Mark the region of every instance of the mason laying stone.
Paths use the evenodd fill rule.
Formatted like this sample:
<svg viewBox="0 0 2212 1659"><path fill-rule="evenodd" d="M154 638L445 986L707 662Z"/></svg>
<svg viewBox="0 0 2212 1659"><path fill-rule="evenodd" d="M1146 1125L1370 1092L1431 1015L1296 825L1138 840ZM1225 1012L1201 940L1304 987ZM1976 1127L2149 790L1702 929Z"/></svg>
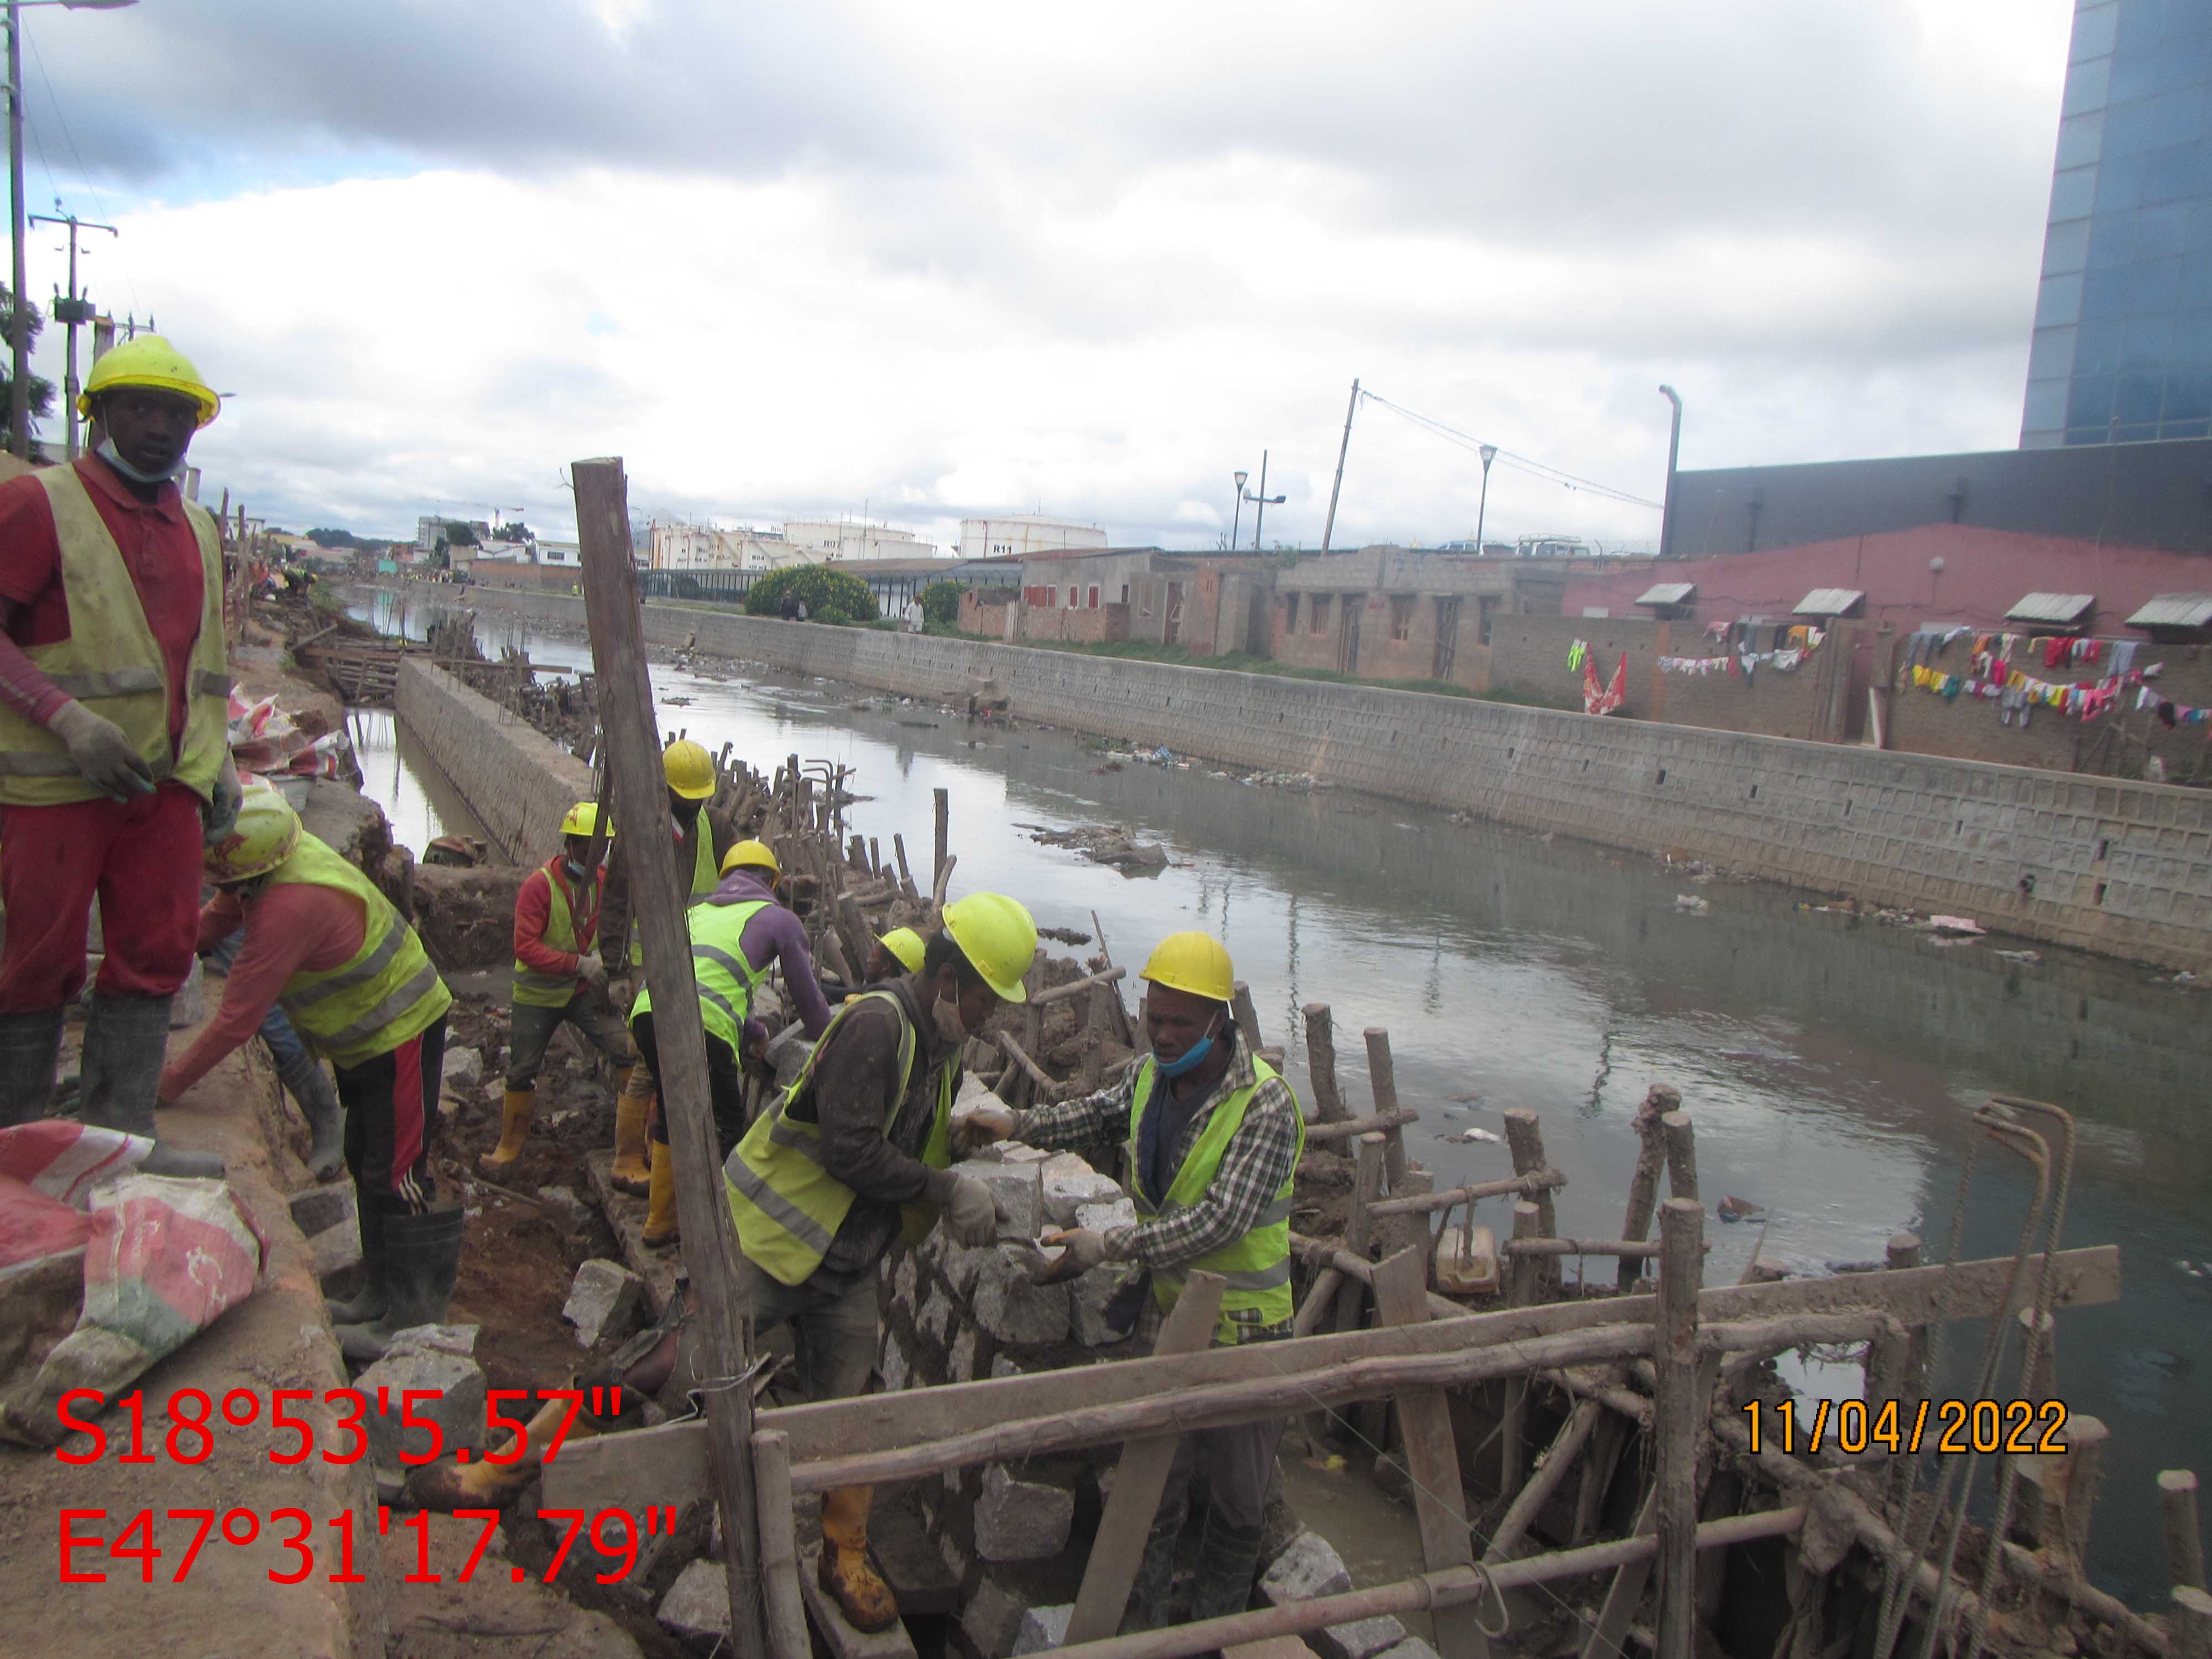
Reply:
<svg viewBox="0 0 2212 1659"><path fill-rule="evenodd" d="M1194 1268L1221 1274L1228 1281L1214 1341L1223 1345L1289 1337L1293 1322L1288 1230L1293 1181L1304 1133L1293 1094L1265 1061L1243 1052L1230 1007L1235 974L1226 950L1210 936L1193 931L1164 939L1145 965L1151 1054L1118 1085L1086 1097L1024 1111L986 1103L962 1120L963 1142L1008 1137L1042 1149L1121 1145L1131 1178L1127 1206L1083 1206L1078 1227L1047 1237L1063 1252L1043 1277L1055 1285L1107 1263L1124 1270L1120 1289L1091 1319L1151 1339ZM1194 1468L1204 1466L1211 1493L1188 1618L1200 1620L1243 1610L1249 1599L1261 1540L1267 1492L1282 1421L1205 1430L1182 1437L1124 1618L1124 1631L1157 1629L1169 1623L1169 1590Z"/></svg>
<svg viewBox="0 0 2212 1659"><path fill-rule="evenodd" d="M1001 1222L990 1188L951 1167L951 1113L965 1038L981 1029L1001 1000L1021 1001L1037 944L1035 925L1025 908L1006 896L978 892L945 907L942 928L926 943L922 969L850 999L836 1012L799 1079L746 1132L724 1164L726 1189L744 1255L736 1264L737 1296L761 1333L789 1324L796 1340L799 1390L814 1400L856 1396L866 1389L878 1350L877 1279L879 1263L901 1237L917 1243L941 1214L952 1243L975 1249L994 1244ZM852 1625L866 1632L885 1629L897 1618L895 1598L866 1559L872 1487L824 1492L819 1582ZM1042 1212L1035 1173L1027 1177L1032 1224Z"/></svg>

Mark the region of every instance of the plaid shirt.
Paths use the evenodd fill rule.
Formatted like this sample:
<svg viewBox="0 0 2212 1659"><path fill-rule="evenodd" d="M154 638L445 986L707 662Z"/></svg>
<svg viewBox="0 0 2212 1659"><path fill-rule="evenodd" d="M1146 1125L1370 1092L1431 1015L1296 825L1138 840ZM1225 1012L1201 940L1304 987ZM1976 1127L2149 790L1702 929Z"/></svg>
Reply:
<svg viewBox="0 0 2212 1659"><path fill-rule="evenodd" d="M1209 1189L1193 1206L1106 1232L1107 1259L1155 1269L1193 1261L1243 1238L1296 1170L1300 1138L1298 1106L1289 1085L1278 1076L1255 1087L1239 1127L1224 1148ZM1133 1066L1116 1085L1087 1097L1024 1112L1013 1137L1032 1146L1054 1149L1121 1148L1128 1142L1135 1080L1141 1066ZM1220 1104L1233 1092L1255 1085L1254 1064L1240 1043L1231 1066L1191 1115L1174 1150L1175 1164L1181 1167ZM1288 1334L1289 1323L1261 1324L1253 1310L1231 1311L1240 1326L1239 1342ZM1149 1297L1136 1334L1146 1338L1156 1335L1159 1316Z"/></svg>

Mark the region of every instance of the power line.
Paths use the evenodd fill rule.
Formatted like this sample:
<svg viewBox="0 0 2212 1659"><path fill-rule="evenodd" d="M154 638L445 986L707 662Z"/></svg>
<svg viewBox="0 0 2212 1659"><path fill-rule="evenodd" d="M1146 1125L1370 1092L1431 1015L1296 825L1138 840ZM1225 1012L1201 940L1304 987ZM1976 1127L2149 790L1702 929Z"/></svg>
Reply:
<svg viewBox="0 0 2212 1659"><path fill-rule="evenodd" d="M1378 404L1425 430L1471 450L1492 449L1497 459L1510 466L1560 487L1662 512L1664 504L1579 476L1495 445L1489 445L1444 423L1406 408L1363 386L1360 398Z"/></svg>
<svg viewBox="0 0 2212 1659"><path fill-rule="evenodd" d="M103 220L114 216L106 210L91 180L90 173L77 146L59 99L44 66L34 34L25 32L26 43L29 45L33 63L70 153L76 161L82 188L91 197L94 210ZM141 307L125 260L120 275L130 295L132 313ZM43 144L40 155L44 165Z"/></svg>

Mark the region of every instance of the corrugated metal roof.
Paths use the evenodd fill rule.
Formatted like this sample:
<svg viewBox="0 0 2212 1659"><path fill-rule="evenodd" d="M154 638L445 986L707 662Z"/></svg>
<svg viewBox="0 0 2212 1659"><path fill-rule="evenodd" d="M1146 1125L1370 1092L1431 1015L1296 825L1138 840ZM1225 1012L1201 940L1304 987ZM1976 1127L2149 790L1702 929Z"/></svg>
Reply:
<svg viewBox="0 0 2212 1659"><path fill-rule="evenodd" d="M1674 605L1688 603L1695 592L1695 584L1684 582L1656 584L1642 594L1634 603L1640 605Z"/></svg>
<svg viewBox="0 0 2212 1659"><path fill-rule="evenodd" d="M2094 608L2094 594L2072 594L2038 592L2027 594L2005 613L2007 621L2040 622L2070 625L2078 623Z"/></svg>
<svg viewBox="0 0 2212 1659"><path fill-rule="evenodd" d="M2212 628L2212 594L2193 593L2159 594L2127 618L2125 625L2131 627Z"/></svg>
<svg viewBox="0 0 2212 1659"><path fill-rule="evenodd" d="M1794 615L1834 616L1846 615L1862 604L1864 597L1863 591L1837 588L1820 588L1808 592L1794 609Z"/></svg>

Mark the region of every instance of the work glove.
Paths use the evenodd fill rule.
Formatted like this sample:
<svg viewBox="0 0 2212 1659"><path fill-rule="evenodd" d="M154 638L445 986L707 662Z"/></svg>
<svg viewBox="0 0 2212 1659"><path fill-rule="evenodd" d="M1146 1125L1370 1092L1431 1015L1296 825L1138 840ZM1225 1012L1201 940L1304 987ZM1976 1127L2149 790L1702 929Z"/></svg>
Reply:
<svg viewBox="0 0 2212 1659"><path fill-rule="evenodd" d="M951 1138L954 1149L963 1155L971 1154L986 1145L1013 1138L1019 1126L1020 1115L1015 1109L1001 1104L985 1104L966 1113L954 1121L951 1126Z"/></svg>
<svg viewBox="0 0 2212 1659"><path fill-rule="evenodd" d="M1032 1274L1034 1283L1050 1284L1073 1279L1103 1264L1106 1259L1106 1242L1103 1234L1093 1229L1080 1228L1048 1234L1039 1242L1046 1247L1063 1246L1062 1256L1042 1273Z"/></svg>
<svg viewBox="0 0 2212 1659"><path fill-rule="evenodd" d="M600 957L595 951L580 954L578 958L576 971L579 976L593 984L605 982L606 972Z"/></svg>
<svg viewBox="0 0 2212 1659"><path fill-rule="evenodd" d="M227 750L212 787L210 796L201 810L204 830L204 846L217 845L233 831L242 802L242 786L233 757Z"/></svg>
<svg viewBox="0 0 2212 1659"><path fill-rule="evenodd" d="M955 1175L951 1194L944 1213L945 1227L955 1243L965 1248L982 1248L991 1245L998 1237L999 1212L994 1196L989 1188L972 1176Z"/></svg>
<svg viewBox="0 0 2212 1659"><path fill-rule="evenodd" d="M149 767L119 726L74 700L64 703L48 720L47 728L64 743L70 759L86 779L113 799L126 801L133 795L152 793L156 786Z"/></svg>

